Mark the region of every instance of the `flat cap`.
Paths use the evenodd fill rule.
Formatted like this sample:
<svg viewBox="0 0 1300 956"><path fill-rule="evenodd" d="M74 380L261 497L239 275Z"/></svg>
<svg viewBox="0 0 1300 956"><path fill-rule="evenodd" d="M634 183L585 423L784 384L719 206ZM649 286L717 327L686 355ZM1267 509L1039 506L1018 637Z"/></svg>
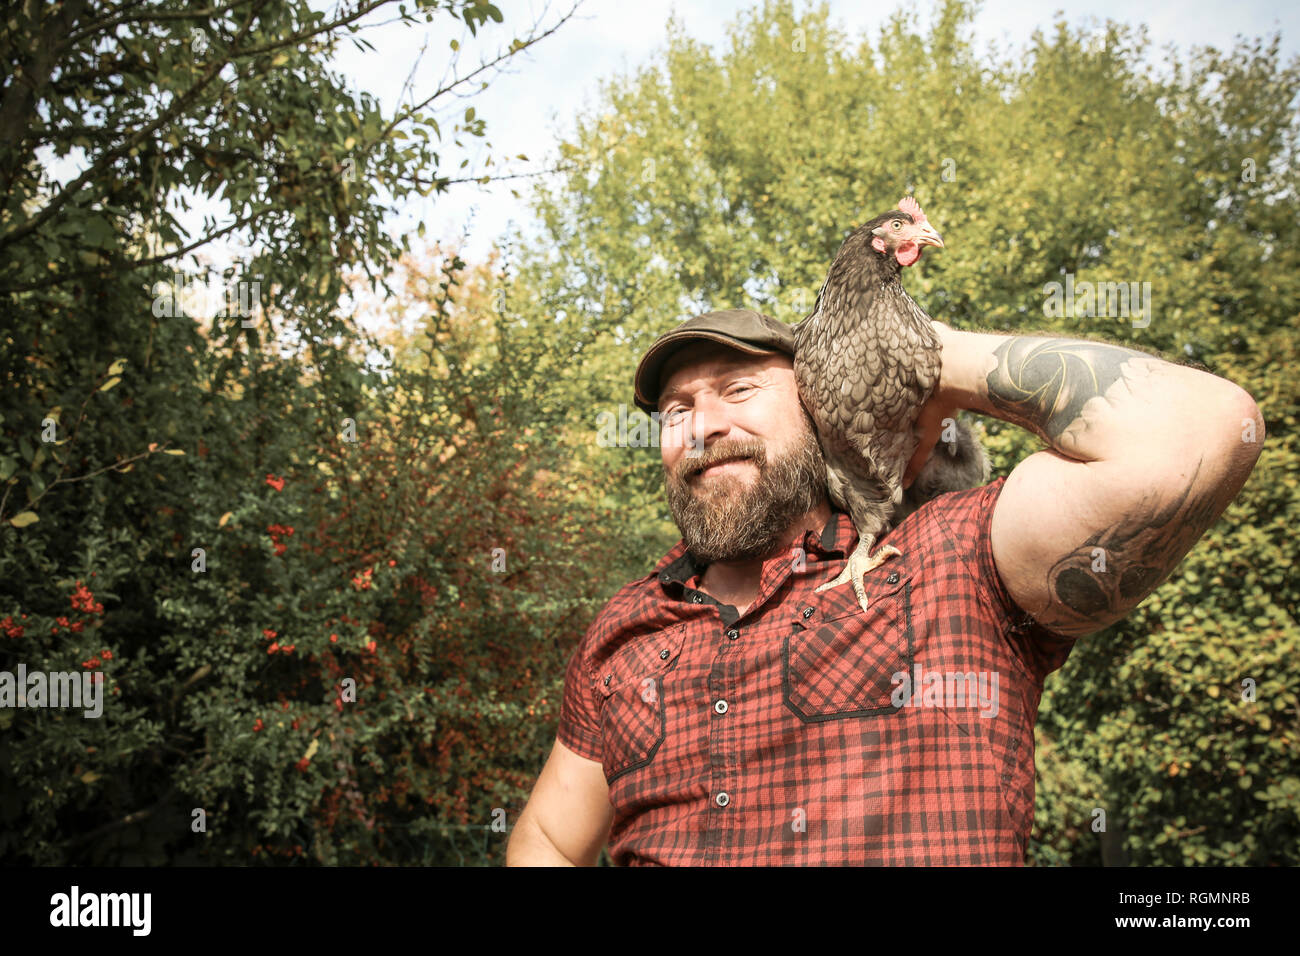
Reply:
<svg viewBox="0 0 1300 956"><path fill-rule="evenodd" d="M795 353L794 337L791 327L771 317L749 309L737 309L712 312L688 319L659 337L641 358L634 378L635 404L649 414L656 413L661 385L660 377L665 364L682 348L697 340L715 341L751 355L785 353L793 357Z"/></svg>

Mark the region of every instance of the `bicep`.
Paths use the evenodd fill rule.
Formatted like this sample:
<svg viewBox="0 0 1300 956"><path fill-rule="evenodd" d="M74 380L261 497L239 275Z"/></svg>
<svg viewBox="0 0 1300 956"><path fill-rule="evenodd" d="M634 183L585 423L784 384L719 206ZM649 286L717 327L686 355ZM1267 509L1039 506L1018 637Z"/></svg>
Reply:
<svg viewBox="0 0 1300 956"><path fill-rule="evenodd" d="M536 826L557 851L575 864L594 865L608 838L613 817L613 809L609 803L607 782L601 762L585 758L566 747L557 739L518 823Z"/></svg>
<svg viewBox="0 0 1300 956"><path fill-rule="evenodd" d="M1080 462L1050 450L1031 455L1011 472L994 507L990 530L993 558L1008 594L1040 624L1062 634L1082 638L1123 618L1167 577L1237 493L1255 459L1227 444L1202 444L1194 451L1182 442L1154 442L1104 461Z"/></svg>

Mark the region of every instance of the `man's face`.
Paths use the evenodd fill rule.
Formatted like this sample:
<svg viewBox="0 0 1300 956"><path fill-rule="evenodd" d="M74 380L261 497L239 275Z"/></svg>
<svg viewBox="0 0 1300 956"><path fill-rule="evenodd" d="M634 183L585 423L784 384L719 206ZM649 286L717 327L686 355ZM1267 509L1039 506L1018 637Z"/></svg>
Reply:
<svg viewBox="0 0 1300 956"><path fill-rule="evenodd" d="M683 348L664 368L659 402L662 456L669 507L690 551L705 563L768 558L775 550L789 543L781 539L791 523L819 505L826 494L824 459L811 424L799 400L791 358L783 354L751 356L719 344L703 343Z"/></svg>

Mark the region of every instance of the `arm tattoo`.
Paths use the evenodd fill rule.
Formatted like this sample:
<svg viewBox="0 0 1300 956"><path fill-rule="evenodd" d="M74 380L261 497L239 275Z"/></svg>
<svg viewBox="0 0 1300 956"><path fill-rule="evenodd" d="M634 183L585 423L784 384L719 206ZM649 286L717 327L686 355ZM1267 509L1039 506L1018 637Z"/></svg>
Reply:
<svg viewBox="0 0 1300 956"><path fill-rule="evenodd" d="M1039 618L1044 625L1065 634L1087 635L1123 616L1162 583L1215 519L1222 507L1212 494L1192 494L1205 458L1201 458L1183 490L1171 497L1157 489L1149 490L1118 525L1094 533L1082 544L1057 560L1047 573L1048 607Z"/></svg>
<svg viewBox="0 0 1300 956"><path fill-rule="evenodd" d="M1144 353L1109 345L1081 340L1022 336L1010 338L993 351L998 365L986 376L990 403L1010 421L1028 427L1055 445L1062 435L1079 420L1082 408L1092 398L1104 395L1115 382L1124 379L1124 365L1134 358L1150 359Z"/></svg>

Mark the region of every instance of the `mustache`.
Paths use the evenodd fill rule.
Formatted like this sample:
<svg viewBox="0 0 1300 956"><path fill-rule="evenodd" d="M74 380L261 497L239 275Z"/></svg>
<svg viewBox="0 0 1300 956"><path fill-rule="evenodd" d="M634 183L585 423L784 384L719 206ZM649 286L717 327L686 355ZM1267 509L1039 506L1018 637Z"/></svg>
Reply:
<svg viewBox="0 0 1300 956"><path fill-rule="evenodd" d="M677 466L677 476L680 481L687 481L714 465L729 461L753 460L762 471L767 463L766 449L763 443L755 440L731 442L725 445L715 445L696 457L687 457Z"/></svg>

